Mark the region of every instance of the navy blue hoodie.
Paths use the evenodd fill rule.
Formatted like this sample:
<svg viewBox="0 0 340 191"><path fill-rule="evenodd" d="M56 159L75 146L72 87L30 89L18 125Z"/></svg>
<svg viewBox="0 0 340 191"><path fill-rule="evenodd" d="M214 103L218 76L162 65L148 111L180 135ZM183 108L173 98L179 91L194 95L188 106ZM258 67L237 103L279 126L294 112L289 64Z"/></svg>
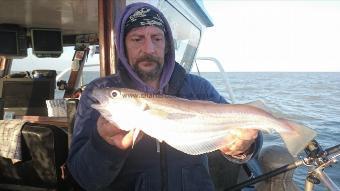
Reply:
<svg viewBox="0 0 340 191"><path fill-rule="evenodd" d="M127 61L124 49L124 31L123 27L127 16L139 8L146 7L153 9L159 12L156 8L147 4L137 3L128 6L124 12L120 23L118 23L118 28L116 39L119 57L118 74L113 76L109 76L95 80L87 86L81 97L77 110L72 142L68 158L67 165L73 177L84 189L92 191L98 190L157 191L164 190L173 191L188 190L192 191L197 190L208 191L215 190L208 169L208 160L206 155L192 156L178 151L163 143L158 147L155 139L146 135L135 145L133 149L121 150L109 144L102 139L97 131L96 123L100 114L90 106L96 101L91 95L93 88L114 87L126 87L141 90L147 92L155 92L169 94L188 99L197 100L208 100L219 103L226 103L225 99L221 96L218 93L208 81L200 77L185 73L184 69L174 61L174 48L172 44L172 40L171 31L168 24L166 24L166 35L167 41L170 41L170 49L165 58L165 63L161 78L160 89L156 90L149 87L134 73ZM256 141L254 153L259 151L261 140ZM134 115L127 115L128 120L133 120ZM160 14L166 22L166 20L160 12Z"/></svg>
<svg viewBox="0 0 340 191"><path fill-rule="evenodd" d="M126 69L129 76L132 80L135 89L146 92L155 93L162 92L169 81L175 66L175 53L172 34L171 29L166 19L162 13L157 9L149 4L141 3L135 3L127 6L121 17L117 20L115 28L116 28L116 34L115 39L119 61L119 65L122 65ZM164 58L165 64L164 62L163 71L160 80L160 89L156 90L149 86L139 78L137 74L133 70L131 66L128 62L125 50L125 24L131 14L142 7L146 7L151 9L157 11L164 22L165 28L165 34L168 50Z"/></svg>

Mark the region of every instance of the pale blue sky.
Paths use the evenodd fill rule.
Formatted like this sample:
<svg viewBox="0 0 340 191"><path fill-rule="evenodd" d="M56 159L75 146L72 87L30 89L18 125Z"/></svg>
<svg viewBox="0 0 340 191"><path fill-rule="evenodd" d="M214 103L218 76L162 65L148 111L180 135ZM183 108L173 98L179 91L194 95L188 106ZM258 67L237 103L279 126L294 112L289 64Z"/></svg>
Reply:
<svg viewBox="0 0 340 191"><path fill-rule="evenodd" d="M218 58L224 65L225 71L321 71L340 72L340 1L335 0L331 1L323 0L302 0L298 1L294 0L276 1L267 0L263 1L227 0L205 0L204 3L215 24L214 28L210 28L205 32L198 56L212 56Z"/></svg>
<svg viewBox="0 0 340 191"><path fill-rule="evenodd" d="M223 63L225 71L317 71L340 72L340 0L326 1L328 0L292 0L278 1L266 0L262 1L252 0L204 0L205 5L214 22L215 26L207 29L203 35L203 39L197 56L206 56L218 58ZM71 49L64 49L63 60L61 64L54 64L54 59L33 59L18 60L13 66L13 70L17 70L25 68L34 62L37 67L46 68L46 63L50 69L62 70L71 65L71 60L73 52ZM217 71L213 68L204 68L203 71Z"/></svg>

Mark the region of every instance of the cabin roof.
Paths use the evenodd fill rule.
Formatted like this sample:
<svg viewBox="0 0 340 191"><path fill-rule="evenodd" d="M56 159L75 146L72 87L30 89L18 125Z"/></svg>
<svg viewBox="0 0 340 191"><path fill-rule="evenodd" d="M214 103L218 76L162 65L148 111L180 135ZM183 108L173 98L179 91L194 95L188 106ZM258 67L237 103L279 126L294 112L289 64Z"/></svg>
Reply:
<svg viewBox="0 0 340 191"><path fill-rule="evenodd" d="M64 35L75 34L80 34L97 33L98 29L98 0L1 0L0 13L0 23L7 23L16 24L28 28L58 28L62 30Z"/></svg>
<svg viewBox="0 0 340 191"><path fill-rule="evenodd" d="M61 29L64 35L71 35L97 33L98 31L98 0L1 0L0 13L0 24L15 24L27 28L56 28ZM188 7L196 13L196 15L205 26L209 27L214 26L211 19L204 8L202 0L197 0L195 1L183 1Z"/></svg>

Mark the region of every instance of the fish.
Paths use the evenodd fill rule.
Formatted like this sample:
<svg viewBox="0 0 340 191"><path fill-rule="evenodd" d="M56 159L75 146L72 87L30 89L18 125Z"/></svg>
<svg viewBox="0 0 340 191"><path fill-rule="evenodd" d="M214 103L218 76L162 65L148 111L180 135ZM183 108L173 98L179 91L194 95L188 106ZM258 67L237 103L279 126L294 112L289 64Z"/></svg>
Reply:
<svg viewBox="0 0 340 191"><path fill-rule="evenodd" d="M276 132L280 135L288 150L294 157L304 149L307 144L316 136L316 132L312 129L301 124L282 118L273 115L263 102L254 102L247 104L221 104L210 101L194 100L190 100L167 95L152 94L125 88L98 88L93 90L92 95L97 102L91 105L95 109L108 121L124 131L134 131L134 141L140 131L162 142L163 141L172 147L178 150L191 155L198 155L214 151L226 146L224 140L227 135L238 129L256 129L270 133Z"/></svg>

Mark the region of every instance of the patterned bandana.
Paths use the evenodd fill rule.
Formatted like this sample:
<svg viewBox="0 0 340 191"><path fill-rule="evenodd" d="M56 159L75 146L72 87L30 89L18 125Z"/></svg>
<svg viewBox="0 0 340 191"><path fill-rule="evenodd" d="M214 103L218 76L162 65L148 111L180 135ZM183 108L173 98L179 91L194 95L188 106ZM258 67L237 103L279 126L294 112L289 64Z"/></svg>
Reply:
<svg viewBox="0 0 340 191"><path fill-rule="evenodd" d="M164 33L166 32L164 22L160 16L157 12L149 8L144 7L139 9L138 9L133 13L130 15L125 24L125 35L132 29L136 27L149 26L154 26L160 28Z"/></svg>

